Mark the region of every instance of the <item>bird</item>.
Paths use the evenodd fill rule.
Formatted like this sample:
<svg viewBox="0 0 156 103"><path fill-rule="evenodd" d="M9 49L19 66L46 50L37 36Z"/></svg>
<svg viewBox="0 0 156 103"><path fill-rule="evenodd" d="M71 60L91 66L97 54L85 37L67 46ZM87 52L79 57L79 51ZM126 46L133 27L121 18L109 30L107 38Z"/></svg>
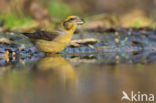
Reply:
<svg viewBox="0 0 156 103"><path fill-rule="evenodd" d="M59 27L55 30L50 32L46 31L38 31L31 33L24 33L22 34L30 38L38 49L41 51L49 53L58 53L66 48L69 44L72 38L73 34L78 26L84 24L85 22L83 18L76 16L70 16L66 17L62 23L60 23Z"/></svg>

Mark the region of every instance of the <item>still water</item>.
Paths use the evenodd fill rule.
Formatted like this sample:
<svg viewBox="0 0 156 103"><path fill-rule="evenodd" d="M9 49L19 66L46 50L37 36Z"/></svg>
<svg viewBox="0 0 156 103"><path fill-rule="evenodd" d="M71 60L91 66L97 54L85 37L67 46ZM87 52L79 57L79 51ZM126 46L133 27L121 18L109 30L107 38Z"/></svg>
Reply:
<svg viewBox="0 0 156 103"><path fill-rule="evenodd" d="M148 94L152 93L152 94L156 95L156 52L147 52L143 53L114 53L96 54L92 54L62 55L51 55L38 59L19 59L18 61L10 63L6 63L6 61L2 62L7 64L1 65L0 70L0 103L128 103L127 99L121 102L121 97L123 96L122 91L125 91L129 96L132 90L136 93L140 92L141 93Z"/></svg>

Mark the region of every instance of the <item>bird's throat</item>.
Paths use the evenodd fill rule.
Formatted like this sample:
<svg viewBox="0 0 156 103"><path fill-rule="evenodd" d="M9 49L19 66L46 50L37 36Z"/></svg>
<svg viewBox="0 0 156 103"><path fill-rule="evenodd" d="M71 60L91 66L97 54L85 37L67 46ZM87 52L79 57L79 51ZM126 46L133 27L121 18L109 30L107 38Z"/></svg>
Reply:
<svg viewBox="0 0 156 103"><path fill-rule="evenodd" d="M67 32L67 34L73 34L75 31L77 27L77 25L75 24L64 24L64 22L61 26L62 29L66 31L64 32Z"/></svg>

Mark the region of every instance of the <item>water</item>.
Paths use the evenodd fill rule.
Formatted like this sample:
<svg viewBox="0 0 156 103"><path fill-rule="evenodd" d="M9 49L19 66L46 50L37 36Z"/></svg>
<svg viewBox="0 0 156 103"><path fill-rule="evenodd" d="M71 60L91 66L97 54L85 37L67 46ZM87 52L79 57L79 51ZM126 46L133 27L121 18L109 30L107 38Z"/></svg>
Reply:
<svg viewBox="0 0 156 103"><path fill-rule="evenodd" d="M115 53L93 54L86 54L64 55L50 55L46 57L39 59L27 60L19 59L18 62L8 63L5 64L0 67L0 103L53 103L51 102L58 103L62 103L60 102L67 103L121 103L122 91L126 91L129 95L132 90L137 93L139 91L142 93L150 94L148 93L156 94L156 64L155 60L156 60L155 52L146 52L142 53ZM128 101L124 99L123 103L127 103Z"/></svg>

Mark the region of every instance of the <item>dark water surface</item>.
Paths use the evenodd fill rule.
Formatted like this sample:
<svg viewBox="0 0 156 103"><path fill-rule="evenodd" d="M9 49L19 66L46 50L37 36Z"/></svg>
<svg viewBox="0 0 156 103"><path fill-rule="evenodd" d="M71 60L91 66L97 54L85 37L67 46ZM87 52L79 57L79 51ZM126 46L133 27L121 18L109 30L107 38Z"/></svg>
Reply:
<svg viewBox="0 0 156 103"><path fill-rule="evenodd" d="M64 56L57 55L53 55L42 58L38 60L33 59L33 60L28 59L26 60L21 59L17 62L10 63L10 64L5 61L6 65L2 65L0 68L0 103L127 103L127 99L121 102L122 91L125 91L129 96L131 91L138 93L139 90L142 93L150 94L151 93L156 95L156 52L146 52L144 53L107 53L99 55L100 54L80 55L62 55Z"/></svg>

